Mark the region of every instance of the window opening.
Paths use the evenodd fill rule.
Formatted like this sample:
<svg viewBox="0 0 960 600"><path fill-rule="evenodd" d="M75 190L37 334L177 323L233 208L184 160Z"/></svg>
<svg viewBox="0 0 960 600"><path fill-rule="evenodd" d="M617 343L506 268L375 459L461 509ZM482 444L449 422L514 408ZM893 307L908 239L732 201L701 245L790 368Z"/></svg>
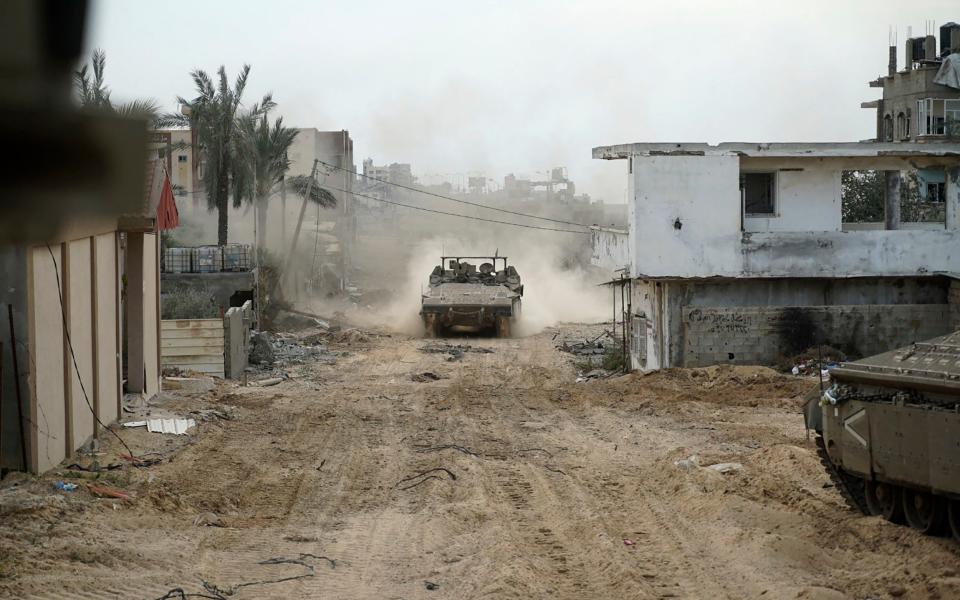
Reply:
<svg viewBox="0 0 960 600"><path fill-rule="evenodd" d="M768 172L766 173L742 173L740 177L740 187L743 200L744 213L748 216L775 216L775 184L776 178L775 173Z"/></svg>

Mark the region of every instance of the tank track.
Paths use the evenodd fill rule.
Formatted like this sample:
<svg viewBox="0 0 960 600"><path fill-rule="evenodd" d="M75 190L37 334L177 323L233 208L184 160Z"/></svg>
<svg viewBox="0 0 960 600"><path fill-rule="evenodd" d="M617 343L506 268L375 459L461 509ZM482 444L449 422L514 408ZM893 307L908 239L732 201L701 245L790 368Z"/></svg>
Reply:
<svg viewBox="0 0 960 600"><path fill-rule="evenodd" d="M851 510L867 515L871 514L866 504L864 480L859 477L846 473L840 469L831 461L824 445L823 437L816 434L817 453L821 463L827 471L833 483L840 493Z"/></svg>

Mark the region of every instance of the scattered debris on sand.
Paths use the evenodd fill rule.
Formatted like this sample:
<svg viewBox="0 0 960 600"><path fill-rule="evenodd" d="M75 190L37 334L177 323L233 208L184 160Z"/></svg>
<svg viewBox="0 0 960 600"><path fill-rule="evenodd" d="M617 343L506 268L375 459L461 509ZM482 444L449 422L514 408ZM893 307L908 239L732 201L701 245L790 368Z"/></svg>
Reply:
<svg viewBox="0 0 960 600"><path fill-rule="evenodd" d="M495 352L492 348L472 346L465 344L451 344L443 342L431 342L419 348L420 352L431 354L449 354L447 361L451 362L462 359L466 353L483 353L487 354Z"/></svg>

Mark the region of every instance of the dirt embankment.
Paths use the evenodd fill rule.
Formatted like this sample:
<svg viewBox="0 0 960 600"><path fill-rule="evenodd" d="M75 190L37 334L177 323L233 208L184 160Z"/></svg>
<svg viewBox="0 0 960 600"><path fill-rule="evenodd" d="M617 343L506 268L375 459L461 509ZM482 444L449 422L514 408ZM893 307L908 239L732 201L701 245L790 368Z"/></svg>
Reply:
<svg viewBox="0 0 960 600"><path fill-rule="evenodd" d="M803 428L799 405L812 380L744 366L674 371L577 383L570 356L556 351L552 333L514 340L468 340L483 352L421 352L424 340L370 335L325 340L338 361L303 360L275 387L222 386L191 392L185 382L153 407L195 417L199 423L187 436L167 436L133 428L118 431L136 455L158 459L141 469L128 464L97 477L95 482L128 492L132 499L99 498L86 486L88 474L67 468L0 488L0 598L102 597L159 599L174 588L219 599L314 597L349 598L960 598L960 552L953 543L849 512L822 468ZM116 440L105 438L99 455L81 458L82 465L123 463ZM56 479L79 483L74 493L53 490Z"/></svg>

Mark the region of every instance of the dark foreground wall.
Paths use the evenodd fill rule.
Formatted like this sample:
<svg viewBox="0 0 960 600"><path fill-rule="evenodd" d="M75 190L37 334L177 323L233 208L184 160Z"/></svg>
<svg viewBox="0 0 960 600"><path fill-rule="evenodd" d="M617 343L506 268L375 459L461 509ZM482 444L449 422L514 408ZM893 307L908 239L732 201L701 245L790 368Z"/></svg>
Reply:
<svg viewBox="0 0 960 600"><path fill-rule="evenodd" d="M693 367L722 363L747 364L773 364L820 344L832 346L855 358L886 351L896 347L947 333L959 327L957 302L960 298L960 286L946 277L824 280L793 280L688 283L670 283L671 364Z"/></svg>

